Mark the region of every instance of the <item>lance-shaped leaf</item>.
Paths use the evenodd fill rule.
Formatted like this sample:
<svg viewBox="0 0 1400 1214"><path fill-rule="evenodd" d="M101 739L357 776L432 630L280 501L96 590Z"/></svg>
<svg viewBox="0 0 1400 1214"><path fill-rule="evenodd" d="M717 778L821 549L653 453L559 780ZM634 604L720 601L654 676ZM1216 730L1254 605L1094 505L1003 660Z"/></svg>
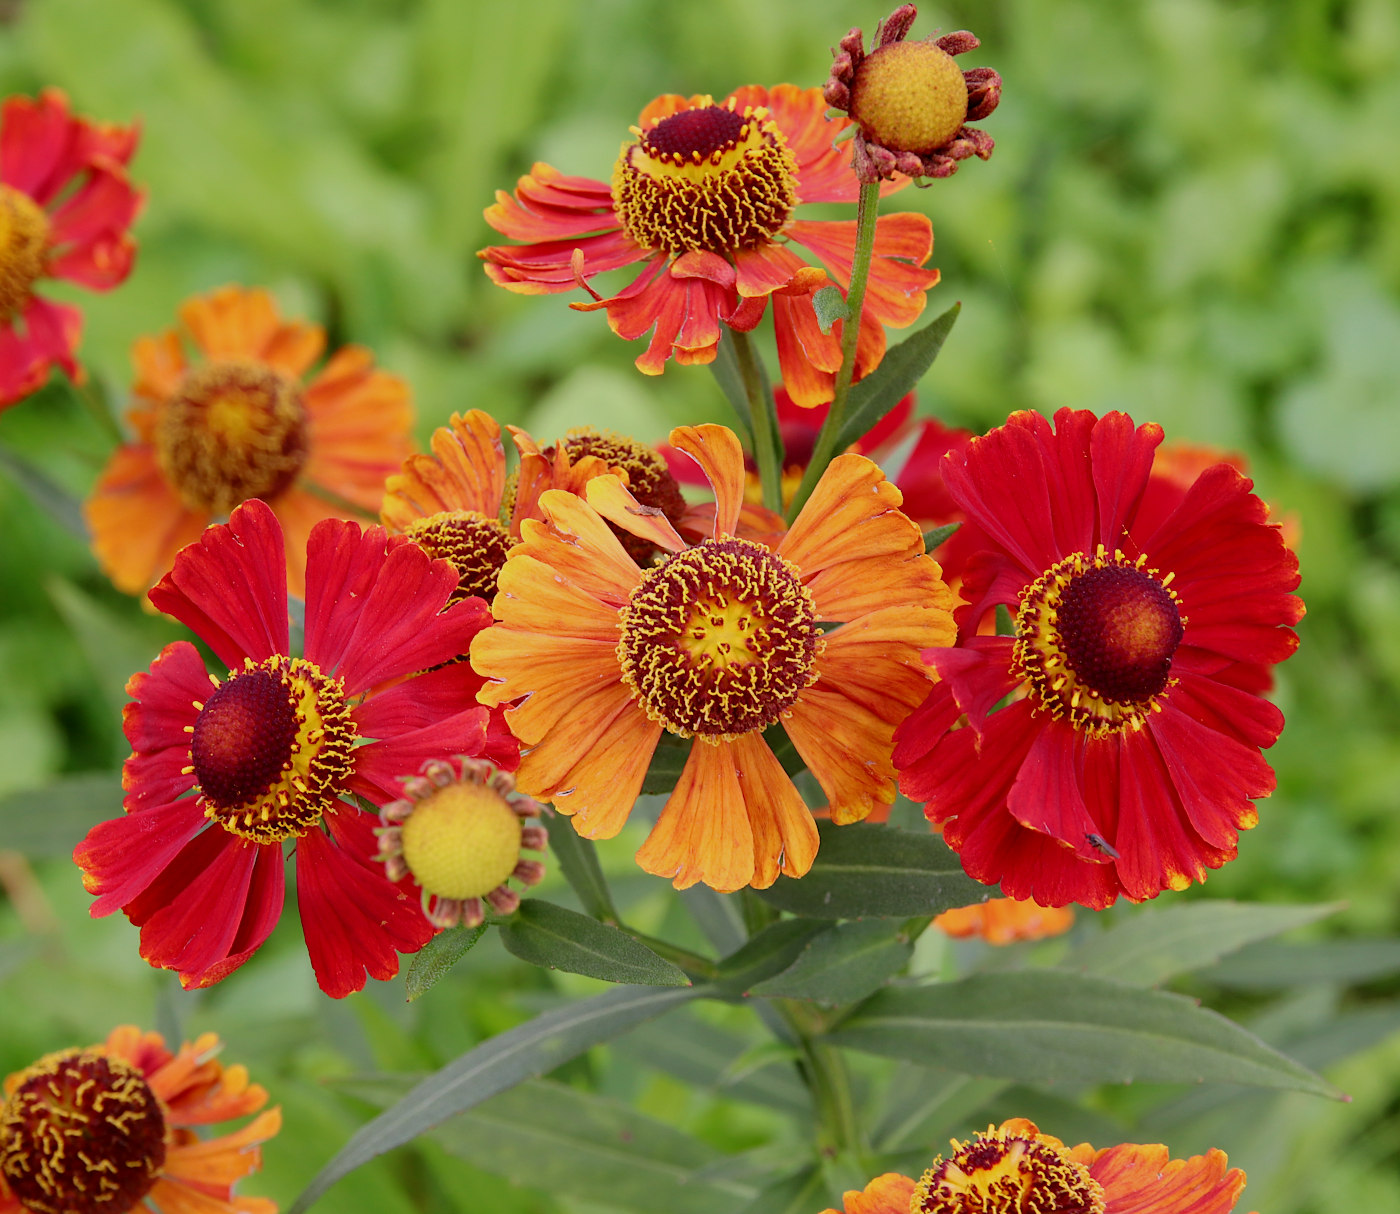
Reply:
<svg viewBox="0 0 1400 1214"><path fill-rule="evenodd" d="M789 967L813 938L831 930L831 924L801 919L776 921L761 930L739 949L718 963L718 982L725 990L747 993L757 984Z"/></svg>
<svg viewBox="0 0 1400 1214"><path fill-rule="evenodd" d="M956 302L951 308L888 350L875 371L852 387L848 400L848 412L836 442L835 450L843 450L875 426L914 387L935 361L960 312L961 304Z"/></svg>
<svg viewBox="0 0 1400 1214"><path fill-rule="evenodd" d="M483 1042L413 1088L402 1100L357 1131L290 1207L289 1214L302 1214L333 1184L364 1163L412 1139L446 1120L517 1084L551 1070L597 1044L616 1038L633 1026L699 996L701 988L620 987L589 999L558 1008Z"/></svg>
<svg viewBox="0 0 1400 1214"><path fill-rule="evenodd" d="M538 966L580 974L610 982L655 986L688 986L690 979L676 966L619 929L579 913L542 900L525 899L513 917L501 926L502 943L513 955Z"/></svg>
<svg viewBox="0 0 1400 1214"><path fill-rule="evenodd" d="M1259 943L1240 950L1213 967L1197 972L1200 979L1231 989L1266 990L1326 984L1352 984L1371 981L1400 973L1400 939L1330 939L1296 944L1276 941Z"/></svg>
<svg viewBox="0 0 1400 1214"><path fill-rule="evenodd" d="M606 879L602 871L593 841L579 836L570 823L560 815L549 818L549 847L559 864L560 869L587 913L598 919L616 924L619 920Z"/></svg>
<svg viewBox="0 0 1400 1214"><path fill-rule="evenodd" d="M1194 1083L1208 1080L1337 1096L1336 1090L1318 1075L1275 1050L1238 1025L1182 996L1055 969L979 975L958 982L880 991L860 1007L829 1036L833 1042L872 1053L944 1067L961 1073L1041 1084L1149 1081Z"/></svg>
<svg viewBox="0 0 1400 1214"><path fill-rule="evenodd" d="M1324 917L1340 909L1337 904L1299 905L1248 904L1221 900L1186 903L1141 909L1107 931L1087 936L1060 966L1108 976L1139 985L1155 985L1177 975L1207 966L1246 944L1267 938Z"/></svg>
<svg viewBox="0 0 1400 1214"><path fill-rule="evenodd" d="M937 835L908 833L873 824L838 826L825 822L819 824L821 840L817 858L806 876L798 880L781 876L769 890L758 891L760 897L781 909L812 918L841 919L935 915L947 909L984 901L996 891L967 877L958 858Z"/></svg>
<svg viewBox="0 0 1400 1214"><path fill-rule="evenodd" d="M430 940L424 948L414 955L405 980L406 999L411 1002L420 997L450 971L480 939L487 929L484 923L471 928L459 927L441 932Z"/></svg>
<svg viewBox="0 0 1400 1214"><path fill-rule="evenodd" d="M913 951L913 945L900 923L876 919L866 921L842 923L810 940L788 969L751 987L751 994L809 999L830 1004L851 1003L864 998L880 987L907 963Z"/></svg>

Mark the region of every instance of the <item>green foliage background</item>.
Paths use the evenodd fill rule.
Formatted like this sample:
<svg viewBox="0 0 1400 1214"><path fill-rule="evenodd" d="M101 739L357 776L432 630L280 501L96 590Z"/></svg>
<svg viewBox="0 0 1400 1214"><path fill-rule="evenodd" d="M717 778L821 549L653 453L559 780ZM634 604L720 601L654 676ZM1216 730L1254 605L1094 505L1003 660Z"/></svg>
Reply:
<svg viewBox="0 0 1400 1214"><path fill-rule="evenodd" d="M932 1155L948 1133L1023 1112L1064 1138L1167 1140L1177 1155L1219 1144L1251 1175L1244 1206L1283 1214L1400 1207L1400 959L1380 938L1397 931L1400 801L1400 10L1391 0L1002 0L924 5L914 33L972 27L1005 81L993 159L896 201L932 216L943 279L929 306L965 303L958 326L920 394L920 410L984 430L1016 408L1122 408L1180 438L1246 452L1263 496L1302 525L1303 645L1278 680L1288 727L1272 755L1280 785L1233 863L1188 897L1346 904L1312 935L1371 939L1294 953L1294 982L1248 983L1261 949L1185 985L1327 1073L1356 1099L1347 1107L1304 1096L1134 1088L954 1094L911 1153ZM271 285L288 311L324 321L335 342L362 341L415 385L422 439L452 411L478 406L547 438L575 424L609 425L652 440L680 421L724 420L724 402L703 370L675 368L646 381L600 317L492 289L472 254L491 239L480 211L536 159L603 179L640 107L658 92L724 92L745 82L821 84L833 44L853 24L870 31L887 6L863 0L710 0L704 5L570 0L14 0L0 7L0 91L62 86L81 113L144 124L133 176L149 189L136 273L116 294L86 298L85 358L97 397L122 407L132 338L170 325L183 297L230 281ZM359 1073L430 1070L487 1036L599 984L525 968L489 938L423 1001L405 1005L401 981L333 1005L315 990L294 923L229 983L195 996L144 966L122 917L93 922L68 852L88 824L117 812L122 683L177 632L110 590L80 540L11 481L0 478L0 827L7 897L0 899L0 1074L123 1021L220 1033L284 1107L287 1122L252 1190L288 1202L364 1118L375 1091L326 1083ZM744 1009L706 1007L569 1065L554 1079L620 1099L652 1117L653 1155L711 1169L733 1210L753 1195L744 1170L793 1150L793 1096ZM594 1210L537 1162L568 1137L525 1102L454 1126L455 1142L420 1144L364 1168L322 1203L345 1214L488 1209L501 1213ZM108 441L74 395L58 384L0 417L0 438L81 497L105 459ZM690 931L667 888L635 871L627 836L601 851L630 919L645 930ZM914 969L951 974L1060 957L1102 926L1085 914L1070 941L996 953L924 936ZM517 1187L483 1170L512 1153L543 1187Z"/></svg>

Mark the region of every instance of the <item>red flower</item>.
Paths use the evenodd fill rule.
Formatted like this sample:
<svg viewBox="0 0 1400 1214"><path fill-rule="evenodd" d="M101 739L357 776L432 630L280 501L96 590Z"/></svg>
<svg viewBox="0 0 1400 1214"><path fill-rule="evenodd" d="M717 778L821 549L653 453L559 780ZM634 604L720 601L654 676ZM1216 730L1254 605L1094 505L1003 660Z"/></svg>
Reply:
<svg viewBox="0 0 1400 1214"><path fill-rule="evenodd" d="M957 648L925 652L942 680L899 730L895 755L905 794L923 802L972 877L1049 907L1075 902L1102 909L1121 894L1139 901L1198 880L1236 855L1238 833L1258 821L1254 801L1274 789L1274 774L1259 752L1274 743L1284 723L1280 710L1251 693L1262 671L1291 655L1304 606L1291 592L1299 582L1297 564L1248 479L1226 463L1202 472L1170 512L1139 523L1161 430L1116 413L1098 419L1086 411L1061 410L1054 423L1025 411L945 463L944 480L986 545L965 567ZM978 635L999 604L1010 609L1015 636Z"/></svg>
<svg viewBox="0 0 1400 1214"><path fill-rule="evenodd" d="M185 987L210 985L236 969L264 942L280 915L284 894L283 843L295 840L299 907L310 958L321 988L337 998L397 972L397 952L415 952L433 935L413 891L391 884L374 861L376 818L348 803L353 793L379 806L402 796L401 779L431 759L480 753L486 745L487 710L475 704L480 679L458 657L491 616L479 598L468 598L445 609L458 580L449 563L433 560L408 540L336 519L315 526L308 544L304 658L290 657L283 533L269 507L255 498L178 555L173 569L149 594L153 605L193 629L231 671L221 682L209 675L195 646L177 641L130 681L123 725L134 750L124 767L125 816L96 826L74 852L99 917L120 908L141 928L141 954L149 963L178 971Z"/></svg>
<svg viewBox="0 0 1400 1214"><path fill-rule="evenodd" d="M662 95L647 106L614 168L612 183L563 175L542 162L484 213L493 228L524 245L490 247L479 251L492 282L526 295L586 288L595 301L570 305L581 310L605 309L614 332L630 341L654 330L648 349L635 362L646 374L660 374L673 352L681 364L713 362L723 323L745 333L757 326L771 295L780 367L792 399L807 407L829 400L840 360L840 324L821 334L809 296L832 278L844 288L849 285L856 223L797 219L793 212L802 203L855 201L859 186L833 144L850 123L827 117L820 89L741 87L718 105L708 96ZM857 356L857 379L877 366L886 348L882 323L902 328L917 319L939 271L920 268L932 250L932 227L925 216L900 212L879 218ZM612 297L602 298L586 283L591 276L641 262L636 281ZM827 271L816 269L793 252L789 242L804 246Z"/></svg>
<svg viewBox="0 0 1400 1214"><path fill-rule="evenodd" d="M36 101L20 96L9 98L0 109L0 407L13 403L41 387L55 363L78 382L82 374L73 357L82 327L82 315L76 307L54 303L33 294L38 280L49 277L64 279L101 292L119 285L130 272L136 247L128 231L140 208L142 196L129 182L125 168L138 142L137 128L92 123L70 115L65 94L47 88Z"/></svg>

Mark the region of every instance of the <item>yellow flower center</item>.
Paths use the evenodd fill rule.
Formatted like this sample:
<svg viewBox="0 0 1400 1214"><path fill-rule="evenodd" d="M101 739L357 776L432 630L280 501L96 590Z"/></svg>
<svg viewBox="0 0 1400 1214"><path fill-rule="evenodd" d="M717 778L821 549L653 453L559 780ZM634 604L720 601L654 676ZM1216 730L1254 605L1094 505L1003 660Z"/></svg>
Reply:
<svg viewBox="0 0 1400 1214"><path fill-rule="evenodd" d="M677 735L718 742L774 724L817 677L815 662L822 646L814 601L792 565L757 543L733 538L705 541L646 571L621 613L622 635L617 648L623 678L650 718Z"/></svg>
<svg viewBox="0 0 1400 1214"><path fill-rule="evenodd" d="M678 483L672 475L664 458L658 451L628 436L581 426L569 431L561 442L573 464L589 456L597 456L609 466L621 468L627 473L629 490L641 505L659 510L674 525L678 524L685 510L685 503ZM640 566L649 563L660 551L649 541L609 524L626 551ZM541 452L548 459L553 459L554 451L552 447Z"/></svg>
<svg viewBox="0 0 1400 1214"><path fill-rule="evenodd" d="M489 603L497 591L497 577L514 542L501 522L474 511L454 510L441 512L411 522L403 532L433 558L449 560L458 573L459 581L450 601L455 603L469 596L479 596Z"/></svg>
<svg viewBox="0 0 1400 1214"><path fill-rule="evenodd" d="M1119 551L1110 559L1102 547L1093 559L1080 552L1054 565L1023 591L1016 619L1015 659L1043 708L1095 737L1141 726L1171 682L1171 662L1184 633L1185 620L1169 581L1145 566L1145 557L1132 561Z"/></svg>
<svg viewBox="0 0 1400 1214"><path fill-rule="evenodd" d="M937 1158L921 1179L910 1202L910 1214L1105 1214L1105 1195L1102 1186L1055 1140L991 1129L967 1143L954 1143L955 1153L948 1159Z"/></svg>
<svg viewBox="0 0 1400 1214"><path fill-rule="evenodd" d="M33 284L46 273L46 255L50 230L49 220L44 210L24 192L0 183L0 323L4 323L23 312L31 296Z"/></svg>
<svg viewBox="0 0 1400 1214"><path fill-rule="evenodd" d="M230 832L258 843L270 843L301 835L314 826L337 799L352 768L352 752L358 736L340 681L321 672L312 662L276 655L256 664L245 658L245 669L229 678L201 705L191 732L191 766L185 770L195 776L206 815Z"/></svg>
<svg viewBox="0 0 1400 1214"><path fill-rule="evenodd" d="M736 109L733 101L723 107L706 98L706 104L664 118L646 132L633 128L638 141L624 145L613 172L612 189L615 208L628 235L644 248L660 249L672 256L695 250L726 253L767 244L780 232L795 207L797 161L765 107Z"/></svg>
<svg viewBox="0 0 1400 1214"><path fill-rule="evenodd" d="M861 63L852 82L849 115L859 123L867 139L891 150L926 154L949 142L966 120L968 105L967 84L953 57L934 43L898 41L873 50Z"/></svg>
<svg viewBox="0 0 1400 1214"><path fill-rule="evenodd" d="M124 1061L89 1050L72 1050L48 1056L21 1073L0 1115L0 1173L23 1208L36 1214L124 1214L137 1206L157 1181L166 1156L166 1126L160 1103L138 1070Z"/></svg>
<svg viewBox="0 0 1400 1214"><path fill-rule="evenodd" d="M253 497L269 499L289 487L308 458L307 417L297 382L267 366L253 362L215 361L188 371L176 395L162 409L154 437L161 470L188 507L217 516L227 515L239 503Z"/></svg>
<svg viewBox="0 0 1400 1214"><path fill-rule="evenodd" d="M426 894L457 900L483 896L502 884L515 870L522 844L522 821L503 797L490 786L464 781L442 786L414 805L411 813L402 821L402 856L406 865Z"/></svg>

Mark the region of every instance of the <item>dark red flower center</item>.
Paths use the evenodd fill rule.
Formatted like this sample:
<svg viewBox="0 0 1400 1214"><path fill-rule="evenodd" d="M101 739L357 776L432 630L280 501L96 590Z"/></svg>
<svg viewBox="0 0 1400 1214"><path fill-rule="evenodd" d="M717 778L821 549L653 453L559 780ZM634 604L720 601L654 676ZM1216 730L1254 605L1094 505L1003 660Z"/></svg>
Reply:
<svg viewBox="0 0 1400 1214"><path fill-rule="evenodd" d="M1132 562L1120 552L1110 558L1102 549L1094 559L1079 552L1055 565L1023 591L1016 619L1017 639L1014 655L1042 707L1096 736L1141 726L1153 704L1171 685L1171 663L1184 634L1185 619L1167 578L1146 567L1144 557Z"/></svg>
<svg viewBox="0 0 1400 1214"><path fill-rule="evenodd" d="M761 545L740 539L707 540L647 570L621 614L622 636L617 649L623 677L650 718L682 737L698 736L716 741L762 729L776 722L817 677L815 665L821 644L813 597L801 583L793 566Z"/></svg>
<svg viewBox="0 0 1400 1214"><path fill-rule="evenodd" d="M24 1209L40 1214L122 1214L134 1208L155 1184L166 1158L166 1124L160 1103L138 1070L124 1061L87 1050L71 1050L45 1058L21 1074L0 1115L0 1173Z"/></svg>
<svg viewBox="0 0 1400 1214"><path fill-rule="evenodd" d="M222 517L245 499L274 497L292 484L308 456L307 418L298 382L268 366L254 362L215 361L188 371L177 393L161 409L155 432L156 454L167 479L190 509Z"/></svg>
<svg viewBox="0 0 1400 1214"><path fill-rule="evenodd" d="M50 228L49 220L44 210L25 193L0 183L0 324L7 322L24 311L32 294L33 284L46 273L46 257Z"/></svg>
<svg viewBox="0 0 1400 1214"><path fill-rule="evenodd" d="M615 166L612 181L614 208L627 234L642 248L662 250L672 257L698 250L726 254L771 243L789 219L796 204L797 161L765 107L719 106L708 100L703 105L668 116L646 131L632 128L638 140L624 148Z"/></svg>
<svg viewBox="0 0 1400 1214"><path fill-rule="evenodd" d="M277 655L231 676L199 708L191 736L191 767L207 816L234 834L263 844L303 834L335 803L352 768L352 752L358 735L340 681L324 674L311 662Z"/></svg>
<svg viewBox="0 0 1400 1214"><path fill-rule="evenodd" d="M459 582L449 601L454 603L470 596L479 596L489 603L496 594L498 576L515 541L500 522L474 511L455 510L440 512L411 522L403 532L433 558L447 560L458 573Z"/></svg>

